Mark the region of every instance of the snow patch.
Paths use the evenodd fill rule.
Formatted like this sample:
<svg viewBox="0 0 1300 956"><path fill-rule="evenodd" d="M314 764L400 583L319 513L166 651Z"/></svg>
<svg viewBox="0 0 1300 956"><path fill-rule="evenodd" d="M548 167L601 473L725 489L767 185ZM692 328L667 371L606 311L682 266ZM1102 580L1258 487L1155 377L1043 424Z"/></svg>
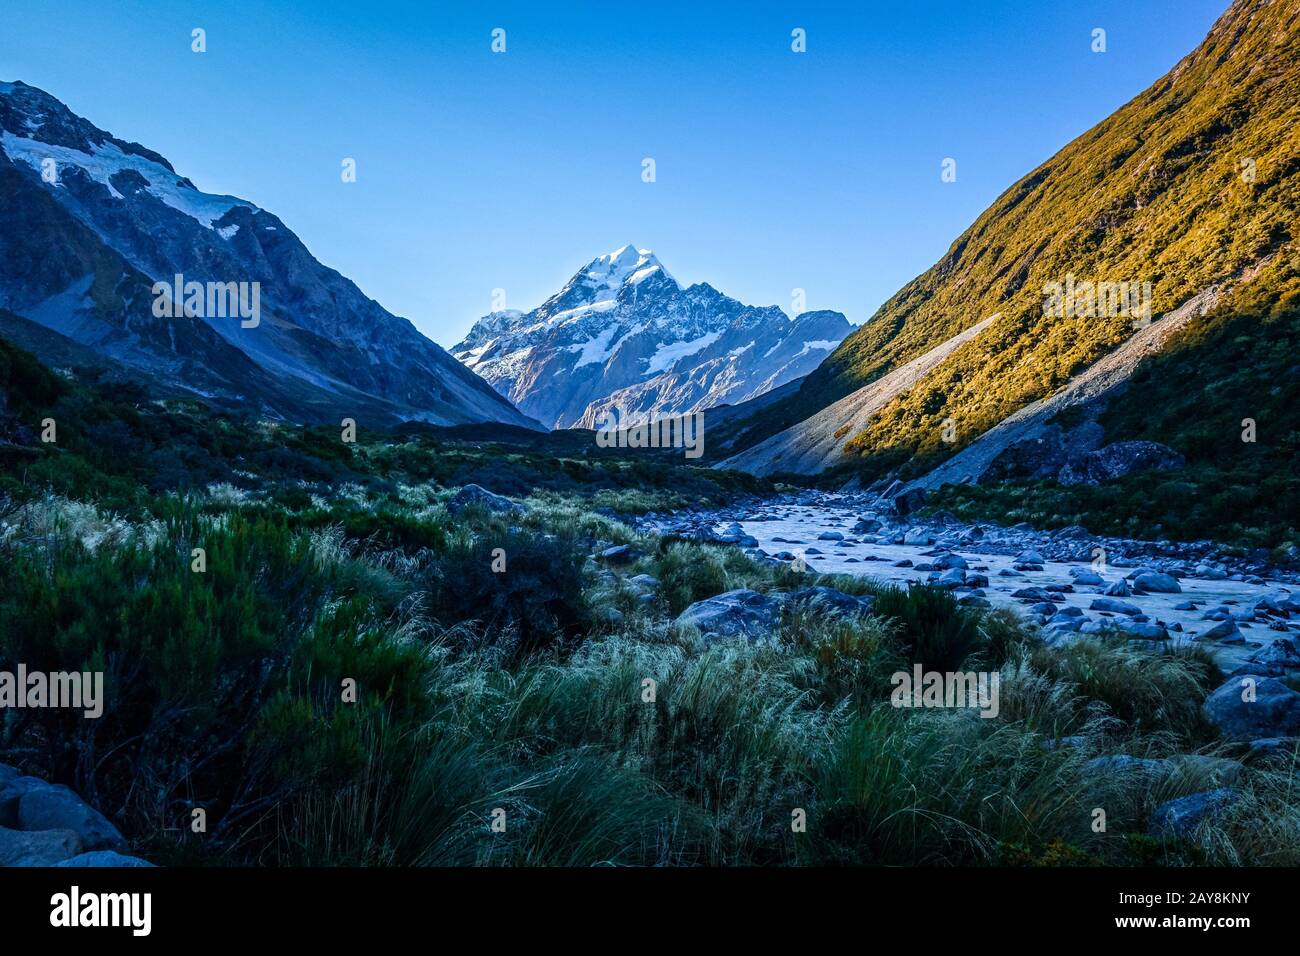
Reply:
<svg viewBox="0 0 1300 956"><path fill-rule="evenodd" d="M591 364L603 363L611 353L610 342L618 326L609 326L587 342L568 346L567 351L581 353L574 365L574 369Z"/></svg>
<svg viewBox="0 0 1300 956"><path fill-rule="evenodd" d="M106 187L114 199L124 198L111 184L111 177L121 171L134 170L149 183L149 192L163 203L193 218L209 229L214 229L213 223L236 206L255 207L234 197L206 194L181 184L183 179L159 164L140 156L126 153L112 143L96 146L91 153L46 143L32 138L19 137L5 130L0 136L0 146L11 160L25 162L40 173L44 159L53 159L59 167L74 166L83 170L90 178Z"/></svg>
<svg viewBox="0 0 1300 956"><path fill-rule="evenodd" d="M666 370L681 358L695 354L710 345L721 337L722 332L710 332L695 339L673 343L661 346L654 355L649 358L646 370L646 375L654 375Z"/></svg>

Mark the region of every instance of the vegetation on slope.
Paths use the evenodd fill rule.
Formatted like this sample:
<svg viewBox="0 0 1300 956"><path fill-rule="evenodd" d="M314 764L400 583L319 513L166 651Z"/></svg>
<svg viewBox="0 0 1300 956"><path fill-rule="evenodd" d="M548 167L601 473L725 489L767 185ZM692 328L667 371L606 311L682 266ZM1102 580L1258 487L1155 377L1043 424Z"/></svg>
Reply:
<svg viewBox="0 0 1300 956"><path fill-rule="evenodd" d="M1300 132L1293 120L1300 108L1300 9L1294 0L1238 0L1199 47L1157 83L1011 187L954 244L942 261L904 287L809 376L796 399L751 418L739 443L746 446L812 413L993 314L1001 317L907 394L892 402L849 445L853 471L870 479L898 469L904 477L922 473L1019 408L1050 393L1131 335L1133 316L1059 317L1044 314L1045 286L1056 281L1151 283L1153 314L1164 314L1214 285L1221 288L1219 316L1189 331L1184 349L1210 341L1217 326L1232 320L1238 364L1218 367L1215 379L1184 375L1178 387L1135 390L1130 413L1110 416L1108 441L1161 433L1171 415L1149 402L1178 394L1177 409L1224 424L1225 430L1189 443L1191 460L1223 467L1224 449L1239 431L1241 417L1263 417L1284 380L1272 382L1255 373L1254 361L1276 337L1260 323L1294 320L1300 274L1294 229L1300 215ZM1286 453L1284 423L1274 420L1268 430L1277 458ZM1152 382L1170 366L1158 363L1146 372ZM1213 455L1201 455L1207 441L1222 443ZM955 429L955 441L944 441L947 422ZM1196 484L1208 473L1192 472L1185 479ZM1191 438L1185 418L1175 431Z"/></svg>

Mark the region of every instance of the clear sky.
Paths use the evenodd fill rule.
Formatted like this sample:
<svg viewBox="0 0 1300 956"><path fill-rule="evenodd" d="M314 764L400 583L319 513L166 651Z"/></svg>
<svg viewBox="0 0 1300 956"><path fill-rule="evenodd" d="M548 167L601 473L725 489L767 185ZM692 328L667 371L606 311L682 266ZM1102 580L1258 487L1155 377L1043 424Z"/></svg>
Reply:
<svg viewBox="0 0 1300 956"><path fill-rule="evenodd" d="M203 190L243 197L279 215L317 256L444 346L455 343L504 288L508 308L533 308L590 259L628 243L651 248L679 282L705 281L748 304L790 306L792 288L806 289L807 309L837 309L859 324L907 280L929 267L1004 188L1152 83L1200 41L1229 0L859 0L853 3L566 2L492 3L225 0L219 3L5 0L0 5L0 78L41 86L103 129L159 151ZM356 158L357 183L340 181L344 157ZM807 53L791 52L791 30L806 29ZM206 29L207 53L190 51L194 27ZM956 159L957 182L941 182L941 162ZM506 30L506 53L491 52L493 28ZM1106 53L1092 53L1092 30L1106 29ZM645 157L656 160L656 182L641 181Z"/></svg>

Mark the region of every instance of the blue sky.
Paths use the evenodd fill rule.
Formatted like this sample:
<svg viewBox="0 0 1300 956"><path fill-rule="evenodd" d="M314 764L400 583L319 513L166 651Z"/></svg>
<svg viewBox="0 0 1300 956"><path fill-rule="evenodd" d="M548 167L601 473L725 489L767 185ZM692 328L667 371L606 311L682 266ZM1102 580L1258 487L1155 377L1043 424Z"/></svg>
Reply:
<svg viewBox="0 0 1300 956"><path fill-rule="evenodd" d="M747 304L790 306L792 288L803 288L809 309L838 309L860 324L901 285L937 261L958 234L1011 183L1148 86L1200 41L1229 0L860 0L856 3L501 3L243 2L204 3L6 0L0 6L0 80L19 79L45 89L104 129L158 150L202 189L246 198L279 215L318 257L444 346L457 342L501 287L511 308L535 307L591 258L630 242L653 249L679 282L706 281ZM340 182L342 158L357 160L357 183ZM190 51L192 28L207 30L207 53ZM806 29L807 53L792 53L790 33ZM506 54L491 53L491 32L506 30ZM957 182L941 182L941 162L957 160ZM1096 27L1106 29L1107 52L1090 51ZM640 178L645 156L656 160L656 183Z"/></svg>

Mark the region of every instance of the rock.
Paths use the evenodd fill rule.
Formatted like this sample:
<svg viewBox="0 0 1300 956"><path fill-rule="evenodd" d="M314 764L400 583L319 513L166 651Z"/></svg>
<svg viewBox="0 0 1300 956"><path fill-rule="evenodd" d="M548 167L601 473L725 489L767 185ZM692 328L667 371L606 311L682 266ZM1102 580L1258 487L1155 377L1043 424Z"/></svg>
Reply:
<svg viewBox="0 0 1300 956"><path fill-rule="evenodd" d="M871 610L875 600L870 597L856 597L828 587L817 586L805 588L792 592L786 600L788 606L800 607L810 605L821 606L835 613L849 615L865 613Z"/></svg>
<svg viewBox="0 0 1300 956"><path fill-rule="evenodd" d="M924 489L910 489L896 496L893 500L894 508L899 515L906 517L924 505L927 499L927 495Z"/></svg>
<svg viewBox="0 0 1300 956"><path fill-rule="evenodd" d="M1220 788L1190 795L1163 803L1154 810L1149 825L1149 833L1154 836L1163 837L1174 836L1188 839L1202 822L1211 822L1230 806L1235 797L1232 791L1225 788Z"/></svg>
<svg viewBox="0 0 1300 956"><path fill-rule="evenodd" d="M1031 550L1027 550L1020 553L1013 561L1014 564L1023 564L1042 565L1044 562L1044 558L1039 552Z"/></svg>
<svg viewBox="0 0 1300 956"><path fill-rule="evenodd" d="M1165 772L1167 768L1164 761L1146 758L1139 758L1120 754L1099 757L1089 760L1084 766L1085 771L1090 773L1107 772L1139 772L1156 774Z"/></svg>
<svg viewBox="0 0 1300 956"><path fill-rule="evenodd" d="M1270 737L1252 740L1249 745L1249 756L1256 759L1277 758L1285 758L1292 759L1296 758L1300 744L1300 738L1286 737Z"/></svg>
<svg viewBox="0 0 1300 956"><path fill-rule="evenodd" d="M80 854L53 864L57 867L95 867L108 868L155 867L153 864L137 857L129 856L112 851L100 850Z"/></svg>
<svg viewBox="0 0 1300 956"><path fill-rule="evenodd" d="M1173 607L1174 610L1183 611L1192 611L1196 610L1196 606L1194 602L1190 601L1178 602Z"/></svg>
<svg viewBox="0 0 1300 956"><path fill-rule="evenodd" d="M1121 579L1108 585L1103 589L1102 593L1107 596L1116 597L1126 597L1132 595L1126 580L1122 578Z"/></svg>
<svg viewBox="0 0 1300 956"><path fill-rule="evenodd" d="M966 575L965 571L960 568L953 568L940 574L936 580L937 586L950 589L965 585Z"/></svg>
<svg viewBox="0 0 1300 956"><path fill-rule="evenodd" d="M455 516L468 507L481 507L493 513L522 513L526 508L508 498L489 491L476 484L469 484L460 489L447 504L448 512Z"/></svg>
<svg viewBox="0 0 1300 956"><path fill-rule="evenodd" d="M780 600L746 589L738 589L689 605L675 621L680 626L690 625L698 629L706 638L713 639L743 635L752 641L769 635L780 621L782 604Z"/></svg>
<svg viewBox="0 0 1300 956"><path fill-rule="evenodd" d="M933 563L934 568L939 570L956 569L967 569L969 566L968 562L960 556L952 553L947 553L937 558Z"/></svg>
<svg viewBox="0 0 1300 956"><path fill-rule="evenodd" d="M636 574L628 579L630 583L638 587L656 591L660 586L658 579L648 574Z"/></svg>
<svg viewBox="0 0 1300 956"><path fill-rule="evenodd" d="M1194 576L1207 580L1225 580L1228 576L1226 570L1203 564L1197 566L1194 571Z"/></svg>
<svg viewBox="0 0 1300 956"><path fill-rule="evenodd" d="M1131 621L1117 621L1118 626L1133 637L1145 641L1166 641L1170 639L1166 629L1162 625Z"/></svg>
<svg viewBox="0 0 1300 956"><path fill-rule="evenodd" d="M902 559L892 563L892 567L909 568L913 567L913 562L909 559Z"/></svg>
<svg viewBox="0 0 1300 956"><path fill-rule="evenodd" d="M1057 631L1076 632L1081 629L1083 622L1080 618L1058 613L1051 618L1045 626L1047 630Z"/></svg>
<svg viewBox="0 0 1300 956"><path fill-rule="evenodd" d="M844 536L841 532L835 531L826 531L818 534L818 540L831 541L839 541L843 540Z"/></svg>
<svg viewBox="0 0 1300 956"><path fill-rule="evenodd" d="M1057 477L1059 483L1066 486L1088 483L1093 484L1129 475L1153 471L1173 470L1184 466L1185 460L1182 455L1162 444L1146 441L1113 442L1064 465Z"/></svg>
<svg viewBox="0 0 1300 956"><path fill-rule="evenodd" d="M1300 667L1300 642L1290 636L1273 640L1248 659L1253 662L1279 664L1285 667Z"/></svg>
<svg viewBox="0 0 1300 956"><path fill-rule="evenodd" d="M1074 580L1075 584L1083 586L1099 586L1105 583L1103 579L1093 571L1085 569L1071 569L1070 573Z"/></svg>
<svg viewBox="0 0 1300 956"><path fill-rule="evenodd" d="M16 779L22 775L18 769L8 765L0 763L0 790L4 789L12 780Z"/></svg>
<svg viewBox="0 0 1300 956"><path fill-rule="evenodd" d="M598 609L596 613L597 620L610 625L615 626L622 624L624 620L624 615L621 611L614 607L606 605Z"/></svg>
<svg viewBox="0 0 1300 956"><path fill-rule="evenodd" d="M101 814L65 786L30 789L21 799L19 806L19 825L25 831L70 829L79 836L86 850L110 849L123 851L128 846L119 831Z"/></svg>
<svg viewBox="0 0 1300 956"><path fill-rule="evenodd" d="M934 542L934 537L926 528L916 527L908 531L904 537L903 544L911 546L926 546Z"/></svg>
<svg viewBox="0 0 1300 956"><path fill-rule="evenodd" d="M600 559L608 564L617 566L631 564L641 557L642 553L630 545L625 544L611 547L601 552Z"/></svg>
<svg viewBox="0 0 1300 956"><path fill-rule="evenodd" d="M1090 605L1090 610L1124 614L1129 615L1137 615L1142 613L1140 608L1130 603L1109 597L1102 597L1093 600Z"/></svg>
<svg viewBox="0 0 1300 956"><path fill-rule="evenodd" d="M979 573L968 573L966 579L966 583L968 587L975 588L985 588L989 586L989 580L986 575Z"/></svg>
<svg viewBox="0 0 1300 956"><path fill-rule="evenodd" d="M1236 644L1245 642L1244 637L1239 630L1235 622L1229 619L1216 623L1196 638L1199 641L1211 641Z"/></svg>
<svg viewBox="0 0 1300 956"><path fill-rule="evenodd" d="M1145 572L1138 575L1134 580L1134 586L1139 590L1158 593L1181 593L1181 586L1172 576L1161 572Z"/></svg>
<svg viewBox="0 0 1300 956"><path fill-rule="evenodd" d="M883 523L879 520L873 517L862 517L851 527L851 532L857 534L865 534L877 532L883 527Z"/></svg>
<svg viewBox="0 0 1300 956"><path fill-rule="evenodd" d="M1259 675L1246 675L1232 678L1212 693L1203 704L1203 711L1209 720L1227 737L1238 739L1300 735L1300 695L1278 679ZM1242 699L1253 691L1254 699Z"/></svg>
<svg viewBox="0 0 1300 956"><path fill-rule="evenodd" d="M31 831L22 831L4 828L0 830L0 867L39 867L50 866L83 853L83 845L77 833L68 829L51 829Z"/></svg>
<svg viewBox="0 0 1300 956"><path fill-rule="evenodd" d="M1049 602L1053 601L1054 594L1041 587L1032 586L1019 589L1013 592L1011 596L1018 599L1031 601L1036 603Z"/></svg>

